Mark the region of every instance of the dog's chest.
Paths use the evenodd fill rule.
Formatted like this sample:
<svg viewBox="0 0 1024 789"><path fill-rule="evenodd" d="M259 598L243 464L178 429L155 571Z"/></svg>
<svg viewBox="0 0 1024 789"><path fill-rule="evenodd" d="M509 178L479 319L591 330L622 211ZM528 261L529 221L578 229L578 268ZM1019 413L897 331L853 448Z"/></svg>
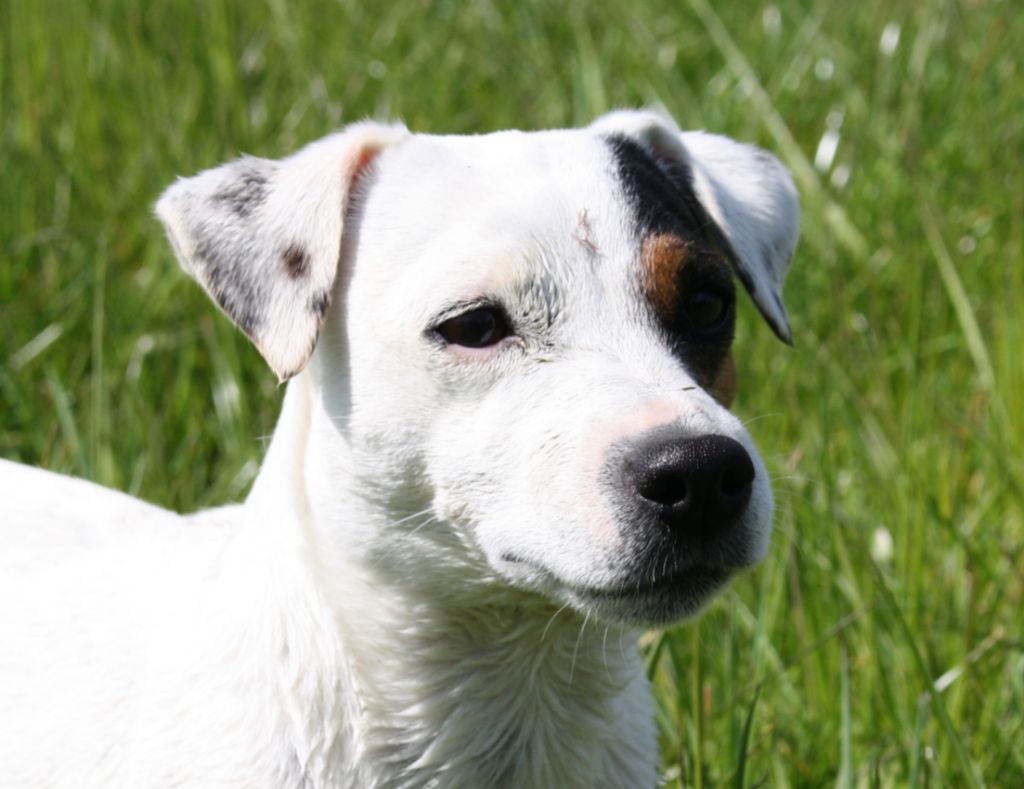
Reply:
<svg viewBox="0 0 1024 789"><path fill-rule="evenodd" d="M582 631L576 625L552 628L542 639L539 630L519 644L506 642L479 648L454 660L446 644L447 660L439 653L435 661L421 651L413 661L402 651L380 656L372 669L355 678L362 700L360 720L352 727L363 781L367 786L524 787L642 787L655 785L655 735L649 709L649 690L635 646L621 647L617 635L607 638L602 627Z"/></svg>

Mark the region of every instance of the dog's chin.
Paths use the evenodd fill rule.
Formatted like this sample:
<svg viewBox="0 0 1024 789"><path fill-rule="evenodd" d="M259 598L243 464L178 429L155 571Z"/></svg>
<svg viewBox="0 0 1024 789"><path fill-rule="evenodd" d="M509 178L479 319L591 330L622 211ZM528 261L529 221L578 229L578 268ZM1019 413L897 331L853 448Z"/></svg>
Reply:
<svg viewBox="0 0 1024 789"><path fill-rule="evenodd" d="M726 585L734 573L744 565L730 565L692 564L652 578L649 572L636 571L605 583L575 583L540 565L523 559L511 553L504 553L495 570L514 586L543 596L573 608L582 614L609 623L643 627L660 627L693 617L700 613Z"/></svg>
<svg viewBox="0 0 1024 789"><path fill-rule="evenodd" d="M656 580L628 582L605 587L569 587L565 591L568 602L582 612L603 621L638 626L661 627L698 615L728 582L732 574L730 568L696 565Z"/></svg>

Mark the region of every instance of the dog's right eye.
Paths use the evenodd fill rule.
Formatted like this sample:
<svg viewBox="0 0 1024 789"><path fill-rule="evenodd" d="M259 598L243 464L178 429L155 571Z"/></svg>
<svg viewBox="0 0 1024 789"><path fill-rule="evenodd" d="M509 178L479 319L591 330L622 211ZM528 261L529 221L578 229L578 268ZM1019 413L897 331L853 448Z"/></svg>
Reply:
<svg viewBox="0 0 1024 789"><path fill-rule="evenodd" d="M493 346L511 334L508 321L503 311L494 307L481 307L453 317L436 326L434 330L446 343L469 348L481 348Z"/></svg>

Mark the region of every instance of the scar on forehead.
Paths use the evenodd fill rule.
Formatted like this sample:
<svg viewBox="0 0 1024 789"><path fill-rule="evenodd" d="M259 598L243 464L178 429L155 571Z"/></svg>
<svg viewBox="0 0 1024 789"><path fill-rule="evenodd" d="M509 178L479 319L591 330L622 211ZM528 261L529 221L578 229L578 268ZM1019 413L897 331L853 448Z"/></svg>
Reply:
<svg viewBox="0 0 1024 789"><path fill-rule="evenodd" d="M687 256L687 245L684 239L672 233L653 233L644 239L641 251L641 265L643 270L645 295L654 308L657 316L669 321L675 314L678 304L680 281L680 273L686 264Z"/></svg>
<svg viewBox="0 0 1024 789"><path fill-rule="evenodd" d="M584 209L579 212L577 220L577 225L573 233L573 238L592 254L596 254L597 250L597 246L592 237L592 232L587 209Z"/></svg>

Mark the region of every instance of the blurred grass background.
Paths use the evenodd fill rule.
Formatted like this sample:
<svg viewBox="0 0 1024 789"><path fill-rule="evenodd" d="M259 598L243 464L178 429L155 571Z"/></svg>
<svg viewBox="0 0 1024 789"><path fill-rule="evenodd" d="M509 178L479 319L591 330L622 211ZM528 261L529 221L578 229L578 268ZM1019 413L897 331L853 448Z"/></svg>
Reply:
<svg viewBox="0 0 1024 789"><path fill-rule="evenodd" d="M798 348L781 347L745 302L737 344L742 386L737 404L775 473L780 511L770 556L759 570L738 581L700 622L646 638L657 694L665 776L670 786L1024 786L1024 319L1024 15L1015 0L716 3L704 0L598 3L309 0L202 3L179 0L6 0L0 14L0 455L96 480L187 511L243 497L273 426L281 392L257 355L178 270L150 210L156 195L173 179L246 152L275 157L364 115L402 118L415 130L466 132L584 124L609 107L662 103L685 127L703 127L768 147L791 167L804 197L803 235L787 290Z"/></svg>

